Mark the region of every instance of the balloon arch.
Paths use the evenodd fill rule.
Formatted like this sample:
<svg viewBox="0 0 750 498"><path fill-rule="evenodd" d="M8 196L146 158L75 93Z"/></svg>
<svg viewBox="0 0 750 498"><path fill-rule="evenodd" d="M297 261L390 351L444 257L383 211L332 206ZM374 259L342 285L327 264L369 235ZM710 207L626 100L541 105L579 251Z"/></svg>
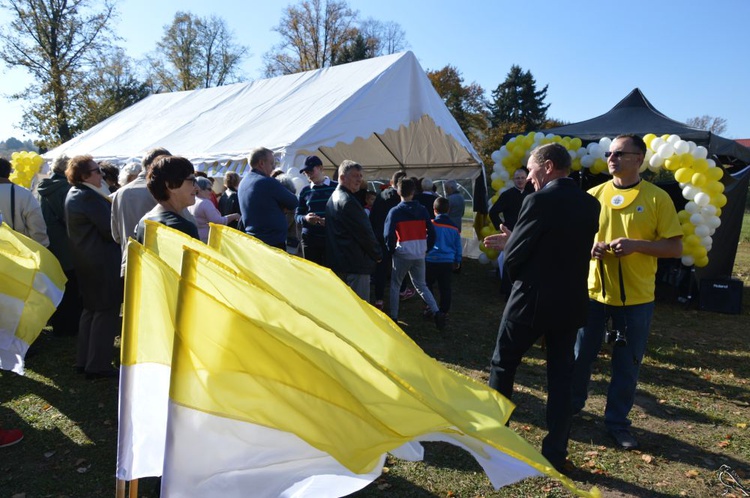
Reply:
<svg viewBox="0 0 750 498"><path fill-rule="evenodd" d="M643 137L648 149L640 171L650 170L655 173L665 169L673 173L682 190L682 195L687 201L685 208L678 213L683 232L683 244L682 263L687 266L705 267L708 263L708 255L713 243L712 236L721 223L720 219L721 209L727 202L722 181L723 169L713 160L708 158L708 149L691 141L684 141L677 135L661 135L648 134ZM514 137L491 155L494 164L491 180L492 189L496 192L490 202L495 202L500 194L512 186L510 179L515 170L526 165L531 150L539 145L555 141L566 147L571 157L573 171L587 170L592 174L609 174L604 153L609 150L612 139L605 137L584 147L580 138L565 137L537 132ZM480 262L486 263L497 258L498 252L480 245ZM478 232L481 239L497 231L489 223Z"/></svg>

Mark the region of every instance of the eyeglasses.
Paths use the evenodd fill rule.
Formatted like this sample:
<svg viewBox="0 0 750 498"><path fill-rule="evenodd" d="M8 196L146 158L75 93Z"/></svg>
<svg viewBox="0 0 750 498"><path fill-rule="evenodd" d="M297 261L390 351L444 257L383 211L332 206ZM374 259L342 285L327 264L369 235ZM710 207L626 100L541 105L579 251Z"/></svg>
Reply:
<svg viewBox="0 0 750 498"><path fill-rule="evenodd" d="M183 181L191 181L193 186L197 185L197 178L194 176L192 176L187 178Z"/></svg>
<svg viewBox="0 0 750 498"><path fill-rule="evenodd" d="M638 155L642 153L638 152L634 152L624 151L619 150L614 152L610 151L606 151L604 154L605 158L610 158L608 157L613 156L616 158L620 158L624 155L629 154Z"/></svg>
<svg viewBox="0 0 750 498"><path fill-rule="evenodd" d="M102 172L101 168L97 167L98 168L94 168L87 171L90 173L94 173L96 172L100 174L103 174L103 170Z"/></svg>

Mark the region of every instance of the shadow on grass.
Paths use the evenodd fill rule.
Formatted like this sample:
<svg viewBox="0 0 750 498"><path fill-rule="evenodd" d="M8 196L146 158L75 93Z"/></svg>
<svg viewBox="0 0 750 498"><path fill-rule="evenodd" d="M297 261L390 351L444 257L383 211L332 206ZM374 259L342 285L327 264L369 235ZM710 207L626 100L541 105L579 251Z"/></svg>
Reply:
<svg viewBox="0 0 750 498"><path fill-rule="evenodd" d="M15 423L16 427L24 431L25 439L9 452L3 451L1 488L13 491L8 496L20 493L31 493L35 496L53 495L82 496L107 496L114 492L114 464L117 440L117 381L112 379L89 381L74 372L75 337L56 338L45 332L35 342L33 355L26 361L27 377L3 372L3 403L14 403L14 410L18 413L17 420L2 419L5 424ZM58 479L36 479L41 474L54 474Z"/></svg>

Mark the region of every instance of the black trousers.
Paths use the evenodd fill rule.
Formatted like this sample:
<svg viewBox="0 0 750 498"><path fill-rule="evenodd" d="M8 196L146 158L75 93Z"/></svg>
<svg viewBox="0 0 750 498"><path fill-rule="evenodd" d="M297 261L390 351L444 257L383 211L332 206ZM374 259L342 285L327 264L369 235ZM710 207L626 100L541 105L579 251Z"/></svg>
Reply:
<svg viewBox="0 0 750 498"><path fill-rule="evenodd" d="M439 308L442 313L449 313L452 301L451 284L453 269L453 263L436 263L426 262L426 282L429 289L434 295L433 288L433 284L437 282L440 296L439 303Z"/></svg>

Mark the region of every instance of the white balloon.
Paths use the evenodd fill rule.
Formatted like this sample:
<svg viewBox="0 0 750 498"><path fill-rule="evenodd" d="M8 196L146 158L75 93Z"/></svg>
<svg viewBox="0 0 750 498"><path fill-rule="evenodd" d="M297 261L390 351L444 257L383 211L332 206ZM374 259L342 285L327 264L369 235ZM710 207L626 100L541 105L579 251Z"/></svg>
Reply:
<svg viewBox="0 0 750 498"><path fill-rule="evenodd" d="M694 200L695 200L696 204L701 207L707 206L710 202L710 196L704 192L698 191L695 196Z"/></svg>
<svg viewBox="0 0 750 498"><path fill-rule="evenodd" d="M577 151L577 156L580 158L582 158L588 154L588 152L587 148L583 147L580 147Z"/></svg>
<svg viewBox="0 0 750 498"><path fill-rule="evenodd" d="M502 158L500 155L500 151L498 150L494 150L496 151L492 152L491 157L492 161L497 164L501 162Z"/></svg>
<svg viewBox="0 0 750 498"><path fill-rule="evenodd" d="M654 173L658 173L661 169L661 166L657 164L658 165L653 165L649 162L647 165L648 169Z"/></svg>
<svg viewBox="0 0 750 498"><path fill-rule="evenodd" d="M698 213L693 213L690 218L690 222L697 227L697 226L702 225L705 223L705 218L704 220L703 216Z"/></svg>
<svg viewBox="0 0 750 498"><path fill-rule="evenodd" d="M657 170L662 166L664 162L664 158L657 154L655 154L650 158L649 163L649 167L652 168L657 168Z"/></svg>
<svg viewBox="0 0 750 498"><path fill-rule="evenodd" d="M485 265L489 263L490 261L488 256L483 252L481 252L478 257L478 259L479 263Z"/></svg>
<svg viewBox="0 0 750 498"><path fill-rule="evenodd" d="M658 148L657 153L661 158L665 160L675 154L675 150L673 145L669 143L665 143Z"/></svg>
<svg viewBox="0 0 750 498"><path fill-rule="evenodd" d="M708 248L708 247L712 246L712 244L713 240L711 236L706 236L701 239L701 243L704 247Z"/></svg>
<svg viewBox="0 0 750 498"><path fill-rule="evenodd" d="M506 169L502 169L499 173L499 177L505 181L506 181L511 177Z"/></svg>
<svg viewBox="0 0 750 498"><path fill-rule="evenodd" d="M697 146L694 141L688 141L689 150L688 151L691 155L693 154Z"/></svg>
<svg viewBox="0 0 750 498"><path fill-rule="evenodd" d="M699 212L700 208L695 202L691 201L687 202L684 209L689 213L693 214Z"/></svg>
<svg viewBox="0 0 750 498"><path fill-rule="evenodd" d="M597 156L601 153L603 154L602 148L601 147L598 143L594 142L593 142L589 144L588 143L587 149L590 155Z"/></svg>
<svg viewBox="0 0 750 498"><path fill-rule="evenodd" d="M576 159L577 155L577 152L573 150L568 150L568 153L571 159L572 160Z"/></svg>
<svg viewBox="0 0 750 498"><path fill-rule="evenodd" d="M608 137L602 137L599 141L599 145L601 146L604 151L609 150L612 140Z"/></svg>
<svg viewBox="0 0 750 498"><path fill-rule="evenodd" d="M494 172L490 175L492 182L500 177L498 172Z"/></svg>
<svg viewBox="0 0 750 498"><path fill-rule="evenodd" d="M670 135L667 139L667 143L671 144L674 146L677 142L681 141L681 139L678 135L674 134L672 135Z"/></svg>
<svg viewBox="0 0 750 498"><path fill-rule="evenodd" d="M508 147L503 146L500 150L500 154L501 160L510 155L510 153L507 148Z"/></svg>
<svg viewBox="0 0 750 498"><path fill-rule="evenodd" d="M682 256L681 260L682 264L686 266L690 266L694 265L695 261L693 256L687 255L683 256Z"/></svg>
<svg viewBox="0 0 750 498"><path fill-rule="evenodd" d="M539 142L543 139L545 138L545 134L540 132L536 132L534 136L534 140L535 142Z"/></svg>
<svg viewBox="0 0 750 498"><path fill-rule="evenodd" d="M649 162L644 160L644 161L639 168L639 173L642 173L646 171L650 166ZM609 172L607 169L607 173L609 174Z"/></svg>
<svg viewBox="0 0 750 498"><path fill-rule="evenodd" d="M707 225L703 224L702 224L695 227L695 235L702 238L705 237L709 236L710 230L710 229Z"/></svg>
<svg viewBox="0 0 750 498"><path fill-rule="evenodd" d="M678 154L684 154L689 152L689 146L687 142L683 140L680 140L674 143L675 153Z"/></svg>
<svg viewBox="0 0 750 498"><path fill-rule="evenodd" d="M658 138L653 139L650 145L650 147L653 151L657 151L659 147L665 143L666 143L664 139L660 137L656 137Z"/></svg>
<svg viewBox="0 0 750 498"><path fill-rule="evenodd" d="M684 198L690 200L694 200L696 196L700 191L695 187L691 185L687 185L682 191L682 194ZM694 203L698 204L697 201ZM698 211L696 208L696 212Z"/></svg>
<svg viewBox="0 0 750 498"><path fill-rule="evenodd" d="M493 167L493 172L499 174L501 170L502 171L506 169L505 168L502 164L498 163L495 163Z"/></svg>
<svg viewBox="0 0 750 498"><path fill-rule="evenodd" d="M584 168L590 168L593 164L595 162L595 158L594 157L590 155L586 155L581 159L581 163Z"/></svg>
<svg viewBox="0 0 750 498"><path fill-rule="evenodd" d="M706 224L709 228L714 229L718 228L721 224L721 220L718 216L712 215L714 216L707 217L706 220Z"/></svg>
<svg viewBox="0 0 750 498"><path fill-rule="evenodd" d="M716 207L710 204L707 205L702 207L701 208L700 213L705 217L709 217L715 215L717 211Z"/></svg>
<svg viewBox="0 0 750 498"><path fill-rule="evenodd" d="M546 134L544 138L546 138L550 140L552 140L555 136L555 135L551 133L547 133L549 134Z"/></svg>
<svg viewBox="0 0 750 498"><path fill-rule="evenodd" d="M693 151L693 156L697 159L706 159L708 154L708 152L706 148L702 146L697 146L694 152Z"/></svg>
<svg viewBox="0 0 750 498"><path fill-rule="evenodd" d="M644 157L645 161L648 161L655 153L651 149L647 149L646 153Z"/></svg>
<svg viewBox="0 0 750 498"><path fill-rule="evenodd" d="M712 159L707 159L707 162L709 166L709 168L716 167L716 162Z"/></svg>
<svg viewBox="0 0 750 498"><path fill-rule="evenodd" d="M716 230L717 229L711 228L709 235L713 236Z"/></svg>
<svg viewBox="0 0 750 498"><path fill-rule="evenodd" d="M684 189L688 184L689 183L682 182L678 182L678 184L680 188L680 189Z"/></svg>

